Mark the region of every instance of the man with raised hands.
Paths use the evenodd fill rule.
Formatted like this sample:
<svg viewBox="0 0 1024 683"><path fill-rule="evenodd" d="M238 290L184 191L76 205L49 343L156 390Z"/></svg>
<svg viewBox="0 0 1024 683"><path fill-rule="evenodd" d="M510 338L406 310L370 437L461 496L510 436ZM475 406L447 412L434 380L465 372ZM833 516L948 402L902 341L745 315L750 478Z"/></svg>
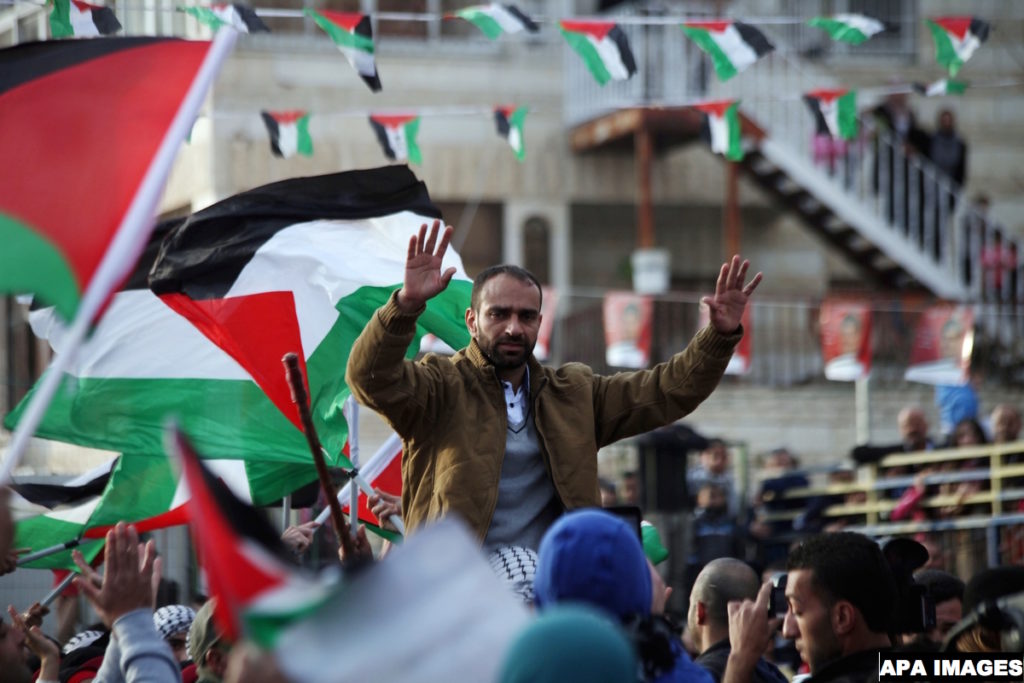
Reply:
<svg viewBox="0 0 1024 683"><path fill-rule="evenodd" d="M735 256L721 267L714 295L703 298L710 311L710 324L668 361L647 370L601 376L585 365L571 362L558 368L544 367L532 356L541 320L541 286L533 273L514 265L495 265L476 275L465 319L471 343L450 358L429 354L416 363L405 356L427 302L447 287L456 269L441 269L453 230L436 222L410 238L403 284L372 317L350 351L346 380L357 400L380 413L404 440L402 510L409 531L453 512L463 519L488 549L505 544L537 549L543 534L562 511L599 505L596 452L604 445L669 424L693 411L716 387L743 332L740 321L748 300L763 276L759 273L744 286L749 263Z"/></svg>

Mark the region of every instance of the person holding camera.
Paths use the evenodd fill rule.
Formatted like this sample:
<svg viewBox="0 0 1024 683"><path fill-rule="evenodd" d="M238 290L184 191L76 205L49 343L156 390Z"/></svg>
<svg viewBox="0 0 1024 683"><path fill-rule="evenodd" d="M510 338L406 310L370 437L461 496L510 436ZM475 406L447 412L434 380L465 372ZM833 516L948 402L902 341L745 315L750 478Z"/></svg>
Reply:
<svg viewBox="0 0 1024 683"><path fill-rule="evenodd" d="M791 551L788 561L785 595L789 607L783 622L783 636L794 640L801 657L809 666L812 683L859 683L877 678L879 653L891 649L890 632L895 625L893 609L900 601L900 595L894 575L881 548L871 539L858 533L840 532L812 537Z"/></svg>

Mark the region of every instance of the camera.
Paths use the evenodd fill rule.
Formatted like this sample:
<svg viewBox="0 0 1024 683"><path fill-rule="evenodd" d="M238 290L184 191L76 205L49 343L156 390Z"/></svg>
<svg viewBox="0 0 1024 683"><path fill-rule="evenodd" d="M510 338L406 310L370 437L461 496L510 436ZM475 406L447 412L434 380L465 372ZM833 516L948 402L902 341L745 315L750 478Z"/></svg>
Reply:
<svg viewBox="0 0 1024 683"><path fill-rule="evenodd" d="M787 573L780 572L772 575L771 580L772 587L769 599L768 614L769 618L780 617L784 617L788 609L788 603L785 592L787 581Z"/></svg>
<svg viewBox="0 0 1024 683"><path fill-rule="evenodd" d="M906 538L893 538L881 544L882 550L895 580L898 593L897 603L895 608L893 630L897 633L921 633L933 629L936 623L935 606L925 587L916 583L913 578L913 572L928 561L928 553L924 546L917 542Z"/></svg>

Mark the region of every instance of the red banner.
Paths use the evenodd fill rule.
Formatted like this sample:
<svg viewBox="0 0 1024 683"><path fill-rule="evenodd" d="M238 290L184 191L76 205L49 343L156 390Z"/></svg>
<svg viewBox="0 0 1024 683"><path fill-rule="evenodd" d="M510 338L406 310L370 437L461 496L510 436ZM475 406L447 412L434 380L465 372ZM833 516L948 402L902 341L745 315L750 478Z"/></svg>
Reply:
<svg viewBox="0 0 1024 683"><path fill-rule="evenodd" d="M606 342L606 363L612 367L635 368L645 368L649 366L653 312L653 301L650 296L640 295L629 292L609 292L604 297L603 313Z"/></svg>
<svg viewBox="0 0 1024 683"><path fill-rule="evenodd" d="M936 385L961 385L967 382L973 343L974 314L970 308L953 304L939 304L926 309L918 322L908 368L905 373L905 380Z"/></svg>
<svg viewBox="0 0 1024 683"><path fill-rule="evenodd" d="M869 302L861 300L843 300L833 299L824 301L821 307L819 320L821 333L822 355L825 366L824 373L827 379L835 381L854 381L865 378L870 374L872 353L871 326L871 310Z"/></svg>

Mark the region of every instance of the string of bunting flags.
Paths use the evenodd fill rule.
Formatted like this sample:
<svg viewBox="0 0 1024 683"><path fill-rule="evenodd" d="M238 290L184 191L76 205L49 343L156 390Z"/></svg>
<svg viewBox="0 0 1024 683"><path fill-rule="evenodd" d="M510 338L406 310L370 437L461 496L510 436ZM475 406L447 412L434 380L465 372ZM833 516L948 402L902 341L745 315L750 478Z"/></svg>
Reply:
<svg viewBox="0 0 1024 683"><path fill-rule="evenodd" d="M767 18L743 21L732 19L709 20L680 17L617 17L615 21L573 18L555 20L559 31L569 46L579 54L598 83L628 79L637 72L636 60L621 24L678 24L683 34L709 56L718 77L724 82L745 70L776 48L754 23L790 23L796 18ZM373 19L402 18L461 20L473 24L490 40L517 33L539 33L539 23L511 4L493 3L471 6L449 14L357 13L308 9L302 10L254 9L238 3L215 3L208 6L181 6L177 8L216 30L225 24L247 34L270 30L259 16L310 18L331 38L374 93L382 89L374 59ZM936 45L936 61L953 77L988 38L991 24L976 16L947 16L924 19ZM110 8L78 0L54 0L50 16L51 34L54 38L111 35L123 28ZM886 25L875 18L851 12L799 20L825 31L833 40L857 46L886 30Z"/></svg>
<svg viewBox="0 0 1024 683"><path fill-rule="evenodd" d="M823 31L833 40L859 46L887 29L886 24L872 17L850 12L807 19L792 17L711 20L682 17L616 17L615 21L578 18L553 20L565 41L580 57L597 83L627 80L639 69L622 24L678 25L682 34L707 55L719 80L725 82L757 63L776 48L755 23L794 23L798 20ZM255 9L240 3L216 3L208 6L190 5L176 8L214 30L227 26L244 33L270 32L261 16L310 18L331 40L373 93L383 90L375 59L374 20L444 19L466 21L491 40L518 33L537 34L544 19L533 19L514 5L497 3L481 4L443 15L424 13L363 13L318 9L290 10L267 8ZM937 61L951 76L931 83L914 83L911 90L925 96L960 95L968 88L968 82L952 79L991 33L988 21L972 16L926 18L925 23L935 40ZM112 9L78 0L53 0L49 19L53 38L110 35L122 29ZM850 140L857 136L857 92L849 89L816 89L799 96L807 103L819 134ZM421 164L423 158L417 140L422 114L368 112L367 119L387 159ZM313 156L313 142L309 127L311 112L304 110L260 111L267 130L273 155L280 157ZM688 102L672 106L692 106L707 115L712 150L732 160L742 159L738 99L703 102ZM525 157L524 126L528 107L504 105L488 109L498 132L521 162Z"/></svg>

